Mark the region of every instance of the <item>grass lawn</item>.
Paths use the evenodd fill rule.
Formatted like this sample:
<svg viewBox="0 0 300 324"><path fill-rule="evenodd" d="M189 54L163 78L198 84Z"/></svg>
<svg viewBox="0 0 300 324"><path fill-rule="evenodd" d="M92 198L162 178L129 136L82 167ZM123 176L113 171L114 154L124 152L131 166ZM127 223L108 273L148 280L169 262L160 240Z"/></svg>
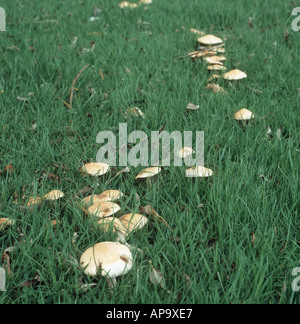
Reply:
<svg viewBox="0 0 300 324"><path fill-rule="evenodd" d="M117 0L67 0L63 1L5 0L0 4L7 12L7 32L0 32L0 115L0 217L13 219L16 223L0 233L0 253L13 246L9 256L10 265L6 280L6 291L0 293L0 303L109 303L113 304L150 303L160 304L173 303L243 303L300 303L300 293L292 291L293 269L300 266L299 174L300 104L300 33L292 30L292 11L298 1L153 0L152 5L142 5L134 9L120 9ZM149 134L164 127L166 131L205 131L205 166L215 171L213 177L206 179L190 179L185 177L185 167L166 167L150 187L134 180L141 168L130 167L131 172L115 176L121 167L113 168L110 174L97 178L85 178L78 171L84 162L95 161L99 145L95 140L99 131L108 130L118 133L119 123L127 122L129 132L140 130ZM109 189L119 189L126 195L120 202L122 214L138 211L140 206L151 205L170 224L169 228L155 222L130 237L129 244L142 250L144 255L134 252L133 270L119 279L113 294L103 277L89 278L76 265L83 251L98 242L115 240L114 234L98 231L95 218L86 216L76 204L75 194L86 186L91 186L95 195ZM216 80L229 94L215 94L205 88L211 74L202 60L193 60L185 54L197 50L197 35L190 33L190 27L224 38L228 70L237 68L247 73L248 78L233 84L225 80ZM30 212L20 210L30 196L42 196L54 189L61 189L66 195L57 205L44 204ZM249 108L256 118L243 128L232 116L241 108ZM164 277L166 289L149 281L150 262ZM86 70L77 78L71 111L64 103L68 103L73 80L88 63ZM129 107L138 107L146 114L144 119L126 115ZM198 111L185 110L188 103L200 105ZM6 165L13 165L13 173L3 172ZM1 265L7 269L8 259L3 256ZM83 291L82 284L96 284ZM51 224L51 220L61 221L55 228Z"/></svg>

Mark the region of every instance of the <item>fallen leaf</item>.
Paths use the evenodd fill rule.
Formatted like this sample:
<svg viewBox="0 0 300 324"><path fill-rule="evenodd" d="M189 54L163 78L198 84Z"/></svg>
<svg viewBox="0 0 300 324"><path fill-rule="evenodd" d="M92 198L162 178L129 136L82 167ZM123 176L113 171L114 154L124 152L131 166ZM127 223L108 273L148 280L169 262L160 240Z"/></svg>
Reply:
<svg viewBox="0 0 300 324"><path fill-rule="evenodd" d="M248 24L250 29L253 29L254 28L252 22L252 17L249 17L249 21Z"/></svg>
<svg viewBox="0 0 300 324"><path fill-rule="evenodd" d="M256 238L255 233L252 233L251 231L250 236L252 236L252 245L254 245Z"/></svg>
<svg viewBox="0 0 300 324"><path fill-rule="evenodd" d="M33 287L39 283L43 282L40 276L38 274L33 278L35 279L31 279L27 280L20 285L20 288L29 287Z"/></svg>
<svg viewBox="0 0 300 324"><path fill-rule="evenodd" d="M26 98L24 97L17 96L17 100L20 101L27 103L30 101Z"/></svg>
<svg viewBox="0 0 300 324"><path fill-rule="evenodd" d="M9 253L10 255L10 251L11 250L7 249L3 252L2 257L2 263L5 265L3 266L5 270L6 270L8 275L12 275L11 266L10 268L11 263Z"/></svg>
<svg viewBox="0 0 300 324"><path fill-rule="evenodd" d="M5 165L4 171L7 173L12 174L14 171L14 167L11 165L7 165L6 167Z"/></svg>
<svg viewBox="0 0 300 324"><path fill-rule="evenodd" d="M154 268L152 265L151 261L150 260L151 269L149 277L151 284L152 282L155 286L159 285L161 288L166 289L165 280L161 272Z"/></svg>
<svg viewBox="0 0 300 324"><path fill-rule="evenodd" d="M126 113L126 115L129 114L135 117L140 117L145 118L145 114L138 108L136 107L132 107L134 108L129 108Z"/></svg>
<svg viewBox="0 0 300 324"><path fill-rule="evenodd" d="M159 215L151 205L148 205L144 207L142 206L140 206L139 209L142 213L144 213L148 215L150 215L158 222L162 224L167 227L169 227L169 225L165 219Z"/></svg>
<svg viewBox="0 0 300 324"><path fill-rule="evenodd" d="M198 29L190 28L190 31L191 33L203 36L205 35L205 32L197 30Z"/></svg>
<svg viewBox="0 0 300 324"><path fill-rule="evenodd" d="M223 89L223 88L216 84L212 83L213 84L209 84L205 87L207 88L205 89L212 90L215 94L220 92L226 94L228 93Z"/></svg>

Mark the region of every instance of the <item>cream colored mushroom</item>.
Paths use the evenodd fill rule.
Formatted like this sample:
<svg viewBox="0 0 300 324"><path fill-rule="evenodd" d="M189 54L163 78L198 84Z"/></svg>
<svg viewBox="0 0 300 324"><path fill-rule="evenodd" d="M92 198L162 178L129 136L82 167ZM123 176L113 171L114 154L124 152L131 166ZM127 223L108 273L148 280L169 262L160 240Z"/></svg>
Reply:
<svg viewBox="0 0 300 324"><path fill-rule="evenodd" d="M161 172L161 168L157 167L152 167L145 169L140 172L135 179L143 179L152 177L160 173Z"/></svg>
<svg viewBox="0 0 300 324"><path fill-rule="evenodd" d="M100 202L102 203L95 204L91 206L88 208L88 212L92 215L97 217L102 218L111 216L115 214L121 209L120 206L114 203L110 202Z"/></svg>
<svg viewBox="0 0 300 324"><path fill-rule="evenodd" d="M249 110L245 108L242 109L237 112L236 112L234 116L235 120L241 121L245 121L253 119L255 117L253 113Z"/></svg>
<svg viewBox="0 0 300 324"><path fill-rule="evenodd" d="M130 213L131 214L127 214L120 217L120 220L121 222L129 233L136 231L144 227L148 222L148 218L140 214L136 214Z"/></svg>
<svg viewBox="0 0 300 324"><path fill-rule="evenodd" d="M90 206L94 204L98 204L102 202L109 202L113 200L108 196L104 195L100 194L102 195L94 196L96 195L91 195L82 199L82 204L89 207Z"/></svg>
<svg viewBox="0 0 300 324"><path fill-rule="evenodd" d="M230 81L239 80L246 78L247 78L247 74L246 73L241 71L237 69L233 69L235 70L232 70L228 72L223 75L223 78Z"/></svg>
<svg viewBox="0 0 300 324"><path fill-rule="evenodd" d="M152 4L152 0L140 0L139 3L140 4Z"/></svg>
<svg viewBox="0 0 300 324"><path fill-rule="evenodd" d="M124 8L128 8L130 5L131 4L127 1L123 1L119 3L118 6L123 9Z"/></svg>
<svg viewBox="0 0 300 324"><path fill-rule="evenodd" d="M53 201L58 200L64 197L64 193L62 191L58 190L55 190L51 191L44 196L44 200L45 199L49 201Z"/></svg>
<svg viewBox="0 0 300 324"><path fill-rule="evenodd" d="M213 71L227 70L227 67L224 66L220 64L212 64L214 65L209 65L207 68L208 70Z"/></svg>
<svg viewBox="0 0 300 324"><path fill-rule="evenodd" d="M124 245L116 242L103 242L99 243L88 249L83 253L80 259L80 265L86 275L94 277L99 274L104 277L108 278L110 285L116 286L116 277L127 274L132 268L133 264L133 258L130 249Z"/></svg>
<svg viewBox="0 0 300 324"><path fill-rule="evenodd" d="M114 201L118 200L124 196L124 195L121 191L117 190L106 190L108 191L104 191L100 196L97 197L104 196L106 196L110 198L112 200L110 201Z"/></svg>
<svg viewBox="0 0 300 324"><path fill-rule="evenodd" d="M198 38L198 42L205 45L214 45L223 43L223 40L213 35L205 35L205 36Z"/></svg>
<svg viewBox="0 0 300 324"><path fill-rule="evenodd" d="M213 171L202 166L198 166L196 167L191 168L187 170L186 171L186 177L204 177L204 178L212 176L214 173Z"/></svg>
<svg viewBox="0 0 300 324"><path fill-rule="evenodd" d="M184 147L177 152L176 153L177 157L184 159L190 156L194 153L194 150L190 147Z"/></svg>
<svg viewBox="0 0 300 324"><path fill-rule="evenodd" d="M223 65L222 61L223 62L226 61L226 57L222 56L211 56L209 57L205 57L204 60L210 64L216 65L215 64Z"/></svg>
<svg viewBox="0 0 300 324"><path fill-rule="evenodd" d="M111 228L114 233L117 229L117 231L121 231L122 233L126 233L127 229L126 228L123 224L120 219L113 217L106 217L108 218L103 218L98 220L98 222L97 222L101 230L105 231L103 232L108 232Z"/></svg>
<svg viewBox="0 0 300 324"><path fill-rule="evenodd" d="M104 163L88 163L81 167L80 172L85 175L94 176L94 177L101 176L105 174L109 171L110 168L108 164Z"/></svg>

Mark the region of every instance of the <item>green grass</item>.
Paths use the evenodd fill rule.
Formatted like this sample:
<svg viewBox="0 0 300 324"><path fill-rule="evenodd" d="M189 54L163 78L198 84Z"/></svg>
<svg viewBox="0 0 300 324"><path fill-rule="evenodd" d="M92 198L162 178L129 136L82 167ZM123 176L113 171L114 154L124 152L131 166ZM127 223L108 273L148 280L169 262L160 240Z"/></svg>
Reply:
<svg viewBox="0 0 300 324"><path fill-rule="evenodd" d="M17 0L0 2L7 12L7 32L0 34L1 47L0 100L0 169L11 163L16 171L11 175L1 175L0 216L14 219L16 224L0 234L0 252L11 246L16 247L10 256L12 276L7 279L7 291L0 294L0 303L223 303L299 303L300 295L291 290L293 268L300 266L299 173L299 66L300 34L291 30L291 13L295 5L292 1L248 1L156 0L145 11L143 6L133 10L120 10L117 0L51 1ZM165 125L167 131L205 131L205 165L215 171L214 177L204 181L184 178L185 168L166 167L151 188L135 182L134 177L142 168L131 168L131 173L113 178L113 174L96 180L81 177L78 170L84 161L95 161L97 152L96 135L103 130L118 131L119 122L128 122L128 132L141 129L149 134ZM103 278L89 279L73 264L69 262L70 256L79 260L81 253L95 243L114 239L113 234L103 234L95 227L95 220L87 218L75 205L73 195L86 185L94 186L96 194L108 189L119 189L127 195L121 202L122 213L137 211L139 206L150 204L169 222L171 230L156 223L133 235L128 243L144 250L144 258L135 253L134 270L120 279L113 295ZM213 94L205 89L209 75L203 62L181 57L196 49L197 37L188 31L192 27L226 39L226 67L246 71L249 78L233 86L223 81L218 82L228 92L227 96ZM65 191L66 199L55 208L45 205L31 213L20 212L14 201L16 192L21 205L23 196L43 195L55 188ZM231 116L244 106L254 112L257 118L244 129ZM170 293L149 281L150 263L164 275ZM91 64L78 79L71 112L61 101L68 101L73 79L86 64ZM126 118L125 110L136 105L146 114L146 119ZM53 172L61 178L59 183L40 178L43 172ZM27 280L32 280L38 273L42 283L20 289L20 285ZM275 133L281 127L283 138L266 138L267 126ZM187 112L185 108L189 101L200 105L200 110ZM99 20L89 22L96 6L100 7ZM98 283L83 293L80 289L80 283ZM54 230L50 224L49 219L61 220L61 225ZM82 48L90 48L91 42L95 42L95 51L83 54ZM74 247L72 242L74 231L79 235ZM29 98L29 102L18 101L17 96ZM251 15L254 29L249 29L248 22ZM262 90L262 94L255 93L246 87ZM72 47L73 37L78 37L76 45ZM188 288L184 273L190 277ZM288 38L283 37L286 30L291 34ZM100 77L99 69L103 71L104 81ZM140 203L135 198L136 192L140 197ZM180 237L181 241L176 243L174 237ZM35 121L38 128L31 129ZM255 234L254 246L251 233Z"/></svg>

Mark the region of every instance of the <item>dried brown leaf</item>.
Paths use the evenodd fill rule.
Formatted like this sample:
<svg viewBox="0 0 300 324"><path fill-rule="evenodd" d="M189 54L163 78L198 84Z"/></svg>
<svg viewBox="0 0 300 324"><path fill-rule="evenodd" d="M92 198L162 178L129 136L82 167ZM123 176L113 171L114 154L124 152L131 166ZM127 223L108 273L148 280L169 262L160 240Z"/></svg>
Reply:
<svg viewBox="0 0 300 324"><path fill-rule="evenodd" d="M151 216L158 222L162 224L167 227L169 227L169 225L165 219L159 215L151 205L148 205L144 207L142 206L140 206L139 209L141 212Z"/></svg>

